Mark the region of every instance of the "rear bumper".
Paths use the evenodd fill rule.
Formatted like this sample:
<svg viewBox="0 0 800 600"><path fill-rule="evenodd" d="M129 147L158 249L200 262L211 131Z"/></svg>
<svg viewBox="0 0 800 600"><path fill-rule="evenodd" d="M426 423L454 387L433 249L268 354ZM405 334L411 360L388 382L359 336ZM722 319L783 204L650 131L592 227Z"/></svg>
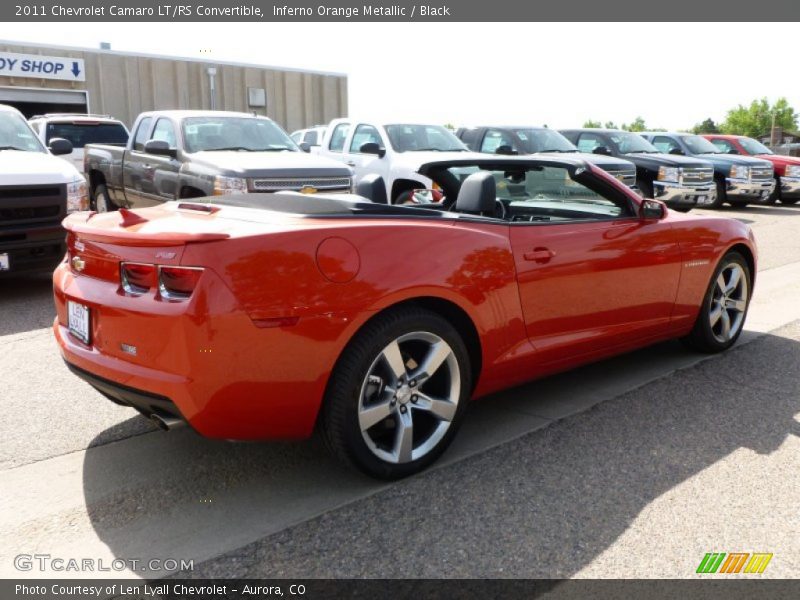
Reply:
<svg viewBox="0 0 800 600"><path fill-rule="evenodd" d="M654 181L653 186L654 198L662 201L671 207L690 208L694 206L701 206L713 204L716 199L716 187L712 184L705 186L696 187L675 183L658 181Z"/></svg>
<svg viewBox="0 0 800 600"><path fill-rule="evenodd" d="M754 202L761 200L766 200L774 191L776 183L774 179L767 181L755 182L748 180L726 178L726 193L729 199Z"/></svg>
<svg viewBox="0 0 800 600"><path fill-rule="evenodd" d="M260 328L239 308L227 287L212 271L205 271L205 288L197 288L190 301L177 303L159 302L151 296L131 297L119 292L117 284L85 276L75 276L64 262L54 271L54 294L57 316L52 327L61 352L70 369L111 400L130 406L149 416L180 418L205 437L238 440L293 439L308 437L313 430L330 373L354 320L350 315L340 318L334 315L301 318L294 326ZM85 344L68 332L66 302L70 300L84 304L90 311L90 345ZM121 347L136 348L134 355L123 353Z"/></svg>
<svg viewBox="0 0 800 600"><path fill-rule="evenodd" d="M66 361L66 365L72 373L84 380L106 397L116 403L134 408L147 417L158 416L162 418L178 419L186 422L176 405L168 398L119 384L115 382L97 376Z"/></svg>

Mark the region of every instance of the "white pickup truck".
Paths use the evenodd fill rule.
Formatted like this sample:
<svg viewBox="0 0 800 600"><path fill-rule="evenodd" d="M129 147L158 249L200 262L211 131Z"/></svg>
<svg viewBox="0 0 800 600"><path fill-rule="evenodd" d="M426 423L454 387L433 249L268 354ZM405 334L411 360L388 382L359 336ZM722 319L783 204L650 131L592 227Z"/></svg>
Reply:
<svg viewBox="0 0 800 600"><path fill-rule="evenodd" d="M38 270L52 270L65 255L65 232L60 223L69 212L88 209L88 199L85 179L73 165L53 155L66 155L73 151L71 143L63 138L52 138L48 149L42 144L21 113L12 107L0 105L0 276Z"/></svg>
<svg viewBox="0 0 800 600"><path fill-rule="evenodd" d="M386 186L386 197L390 205L409 201L414 189L432 189L433 184L431 180L416 173L419 166L430 161L468 158L475 156L452 132L442 126L404 123L380 123L376 121L364 121L343 118L334 120L328 125L319 151L319 155L339 160L354 169L356 185L365 175L376 174L381 176Z"/></svg>

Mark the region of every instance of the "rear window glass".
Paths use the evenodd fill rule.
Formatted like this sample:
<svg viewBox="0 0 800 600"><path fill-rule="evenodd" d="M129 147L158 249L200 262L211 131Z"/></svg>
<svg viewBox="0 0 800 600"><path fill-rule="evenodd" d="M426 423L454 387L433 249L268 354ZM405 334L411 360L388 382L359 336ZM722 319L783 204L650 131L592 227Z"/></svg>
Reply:
<svg viewBox="0 0 800 600"><path fill-rule="evenodd" d="M75 148L82 148L87 144L114 144L125 145L128 140L128 133L121 124L113 123L47 123L46 138L48 144L52 138L63 138L69 140Z"/></svg>

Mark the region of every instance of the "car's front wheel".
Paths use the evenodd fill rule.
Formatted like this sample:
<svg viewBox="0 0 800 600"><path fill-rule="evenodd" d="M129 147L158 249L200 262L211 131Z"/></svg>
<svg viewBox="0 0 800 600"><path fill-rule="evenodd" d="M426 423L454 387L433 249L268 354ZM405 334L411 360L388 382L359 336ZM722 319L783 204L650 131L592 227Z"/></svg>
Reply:
<svg viewBox="0 0 800 600"><path fill-rule="evenodd" d="M455 435L471 392L470 356L462 339L452 324L434 312L409 306L380 315L363 329L349 345L338 362L329 384L321 419L322 435L335 454L346 462L372 476L384 479L395 479L407 476L426 468L443 453Z"/></svg>
<svg viewBox="0 0 800 600"><path fill-rule="evenodd" d="M721 259L711 279L692 332L682 340L691 348L708 353L721 352L734 344L742 331L750 302L752 274L746 260L739 252L731 251Z"/></svg>
<svg viewBox="0 0 800 600"><path fill-rule="evenodd" d="M110 200L106 186L101 184L97 186L94 192L93 208L96 212L101 213L117 210L117 206Z"/></svg>

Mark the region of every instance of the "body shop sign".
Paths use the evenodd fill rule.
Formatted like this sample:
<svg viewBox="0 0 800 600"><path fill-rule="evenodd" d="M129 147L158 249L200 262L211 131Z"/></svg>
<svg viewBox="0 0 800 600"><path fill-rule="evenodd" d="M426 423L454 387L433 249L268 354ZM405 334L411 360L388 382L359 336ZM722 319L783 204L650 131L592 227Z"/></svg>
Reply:
<svg viewBox="0 0 800 600"><path fill-rule="evenodd" d="M84 59L77 59L69 57L57 57L0 52L0 77L16 77L54 79L70 81L85 81Z"/></svg>

